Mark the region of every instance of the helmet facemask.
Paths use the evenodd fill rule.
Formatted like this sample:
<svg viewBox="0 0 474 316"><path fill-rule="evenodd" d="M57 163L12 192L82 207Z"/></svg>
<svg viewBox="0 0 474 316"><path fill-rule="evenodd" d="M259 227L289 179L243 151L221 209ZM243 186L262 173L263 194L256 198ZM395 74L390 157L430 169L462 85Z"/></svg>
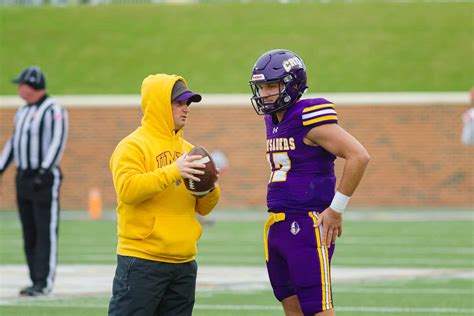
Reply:
<svg viewBox="0 0 474 316"><path fill-rule="evenodd" d="M256 113L260 115L269 114L284 110L292 106L302 95L306 89L305 86L303 92L299 92L301 88L296 82L295 77L291 72L282 78L271 80L257 80L249 82L253 95L251 99L252 104ZM279 93L265 96L261 96L259 90L258 86L264 84L272 84L277 82L280 86ZM265 100L274 96L278 96L274 102L265 102Z"/></svg>

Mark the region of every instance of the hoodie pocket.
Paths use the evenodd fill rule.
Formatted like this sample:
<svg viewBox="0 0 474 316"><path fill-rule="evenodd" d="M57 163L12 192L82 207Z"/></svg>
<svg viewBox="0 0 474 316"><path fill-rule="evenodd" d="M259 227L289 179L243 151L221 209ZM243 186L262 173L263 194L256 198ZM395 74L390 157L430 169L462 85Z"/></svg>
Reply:
<svg viewBox="0 0 474 316"><path fill-rule="evenodd" d="M152 216L144 217L140 217L136 216L138 217L126 218L128 217L118 218L118 233L119 237L127 239L136 240L142 240L146 238L151 235L155 226L155 218Z"/></svg>
<svg viewBox="0 0 474 316"><path fill-rule="evenodd" d="M189 216L164 216L156 217L152 230L149 235L144 238L144 252L173 261L183 261L192 259L197 254L197 243L202 233L202 227L195 217L187 215Z"/></svg>

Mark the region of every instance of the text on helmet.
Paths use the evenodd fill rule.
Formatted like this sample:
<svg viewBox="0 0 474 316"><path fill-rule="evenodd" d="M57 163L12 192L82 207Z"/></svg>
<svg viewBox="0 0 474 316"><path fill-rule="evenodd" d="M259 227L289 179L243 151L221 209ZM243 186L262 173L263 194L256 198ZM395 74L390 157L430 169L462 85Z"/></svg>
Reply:
<svg viewBox="0 0 474 316"><path fill-rule="evenodd" d="M293 67L297 66L302 68L303 67L303 63L302 62L297 56L290 58L282 62L282 65L287 72L291 70Z"/></svg>

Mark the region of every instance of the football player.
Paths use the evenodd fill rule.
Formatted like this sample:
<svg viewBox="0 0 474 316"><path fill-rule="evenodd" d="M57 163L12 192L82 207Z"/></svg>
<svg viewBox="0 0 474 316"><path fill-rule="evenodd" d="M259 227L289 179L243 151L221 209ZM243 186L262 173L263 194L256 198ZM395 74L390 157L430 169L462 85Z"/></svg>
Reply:
<svg viewBox="0 0 474 316"><path fill-rule="evenodd" d="M267 190L267 205L269 217L265 225L264 243L267 269L275 297L281 302L286 315L315 315L322 316L335 315L332 298L330 266L335 247L336 236L341 237L343 214L348 203L363 175L370 158L365 148L350 134L338 124L338 116L334 104L323 98L301 99L307 88L307 77L305 64L301 58L289 50L277 49L265 53L258 58L253 68L249 84L253 93L252 104L257 114L264 115L267 139L266 148L266 156L271 168L271 174ZM337 156L346 160L337 191L333 164Z"/></svg>

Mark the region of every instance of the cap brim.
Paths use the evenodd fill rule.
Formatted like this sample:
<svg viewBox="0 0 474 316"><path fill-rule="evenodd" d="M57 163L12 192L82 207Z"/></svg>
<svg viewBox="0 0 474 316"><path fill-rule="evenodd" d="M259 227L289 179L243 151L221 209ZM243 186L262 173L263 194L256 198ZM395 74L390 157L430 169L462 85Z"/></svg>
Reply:
<svg viewBox="0 0 474 316"><path fill-rule="evenodd" d="M185 101L187 100L188 105L193 102L196 103L200 102L202 99L201 95L197 94L194 93L190 91L187 91L176 97L174 101Z"/></svg>
<svg viewBox="0 0 474 316"><path fill-rule="evenodd" d="M16 78L10 81L13 83L16 84L24 83L20 78Z"/></svg>

